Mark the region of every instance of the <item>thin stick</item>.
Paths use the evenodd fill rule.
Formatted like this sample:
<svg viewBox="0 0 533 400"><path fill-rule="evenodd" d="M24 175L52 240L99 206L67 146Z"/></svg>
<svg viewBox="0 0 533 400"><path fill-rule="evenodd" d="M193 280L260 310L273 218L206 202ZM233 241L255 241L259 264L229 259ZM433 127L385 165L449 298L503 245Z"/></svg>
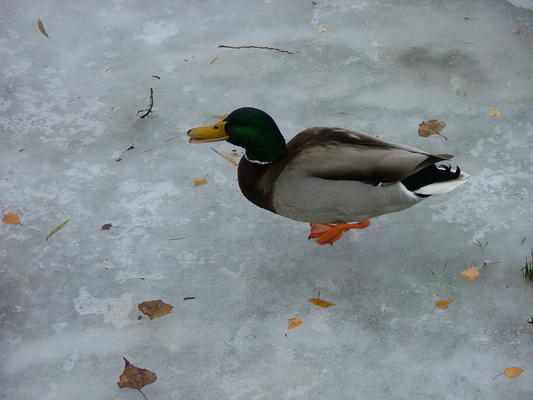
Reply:
<svg viewBox="0 0 533 400"><path fill-rule="evenodd" d="M212 65L218 58L219 57L215 57L214 59L209 62L209 65Z"/></svg>
<svg viewBox="0 0 533 400"><path fill-rule="evenodd" d="M140 118L144 118L149 115L152 111L154 103L153 93L153 89L151 87L150 89L150 102L149 106L147 110L139 110L137 113L143 112L145 111L145 114L141 115Z"/></svg>
<svg viewBox="0 0 533 400"><path fill-rule="evenodd" d="M212 147L209 148L212 150L220 156L225 159L231 163L235 166L238 166L238 163L230 157L218 151Z"/></svg>
<svg viewBox="0 0 533 400"><path fill-rule="evenodd" d="M143 396L145 400L149 400L148 399L144 393L143 393L141 389L137 389L142 395Z"/></svg>
<svg viewBox="0 0 533 400"><path fill-rule="evenodd" d="M256 46L252 45L244 46L236 46L220 45L217 47L221 48L238 49L251 49L249 48L258 49L271 50L289 54L294 54L294 52L292 52L272 47L264 46Z"/></svg>

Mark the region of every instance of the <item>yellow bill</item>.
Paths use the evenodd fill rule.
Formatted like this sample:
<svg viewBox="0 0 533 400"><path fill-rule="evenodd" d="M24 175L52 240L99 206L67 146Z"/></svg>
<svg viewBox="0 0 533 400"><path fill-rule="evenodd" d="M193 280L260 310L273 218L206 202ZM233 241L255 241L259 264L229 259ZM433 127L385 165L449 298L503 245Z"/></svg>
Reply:
<svg viewBox="0 0 533 400"><path fill-rule="evenodd" d="M190 129L186 134L190 137L189 142L192 143L204 143L209 142L222 141L228 139L228 137L225 131L225 127L226 121L220 121L216 123L208 126L199 127Z"/></svg>

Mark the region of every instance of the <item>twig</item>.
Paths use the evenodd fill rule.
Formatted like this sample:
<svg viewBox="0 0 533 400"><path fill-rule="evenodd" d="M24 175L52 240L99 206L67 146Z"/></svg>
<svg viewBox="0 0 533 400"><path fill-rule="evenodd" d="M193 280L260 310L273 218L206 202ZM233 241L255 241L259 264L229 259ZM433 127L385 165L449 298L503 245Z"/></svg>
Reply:
<svg viewBox="0 0 533 400"><path fill-rule="evenodd" d="M161 78L161 77L156 75L152 75L152 77L160 80Z"/></svg>
<svg viewBox="0 0 533 400"><path fill-rule="evenodd" d="M209 65L212 65L218 58L219 57L215 57L214 59L209 62Z"/></svg>
<svg viewBox="0 0 533 400"><path fill-rule="evenodd" d="M189 297L184 297L184 300L192 300L196 298L193 296L187 296Z"/></svg>
<svg viewBox="0 0 533 400"><path fill-rule="evenodd" d="M140 116L140 118L144 118L149 115L152 111L154 103L153 94L153 90L154 89L150 88L150 102L149 106L147 110L140 110L136 113L145 112L144 114Z"/></svg>
<svg viewBox="0 0 533 400"><path fill-rule="evenodd" d="M244 46L236 46L220 45L217 47L221 48L238 49L250 49L248 48L258 49L271 50L289 54L294 54L294 52L291 52L287 50L284 50L272 47L264 46L256 46L252 45Z"/></svg>
<svg viewBox="0 0 533 400"><path fill-rule="evenodd" d="M144 393L143 393L141 389L137 389L142 395L143 396L145 400L149 400L148 399Z"/></svg>
<svg viewBox="0 0 533 400"><path fill-rule="evenodd" d="M238 163L230 157L218 151L212 147L209 148L212 150L220 156L225 159L231 163L235 166L238 166Z"/></svg>

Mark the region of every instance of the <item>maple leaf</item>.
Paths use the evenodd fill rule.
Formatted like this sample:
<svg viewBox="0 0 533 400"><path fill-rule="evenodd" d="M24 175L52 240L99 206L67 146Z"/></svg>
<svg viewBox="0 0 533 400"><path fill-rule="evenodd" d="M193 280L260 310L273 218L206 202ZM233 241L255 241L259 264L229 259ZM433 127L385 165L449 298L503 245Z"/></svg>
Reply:
<svg viewBox="0 0 533 400"><path fill-rule="evenodd" d="M194 181L193 186L199 186L207 184L208 182L207 178L196 178Z"/></svg>
<svg viewBox="0 0 533 400"><path fill-rule="evenodd" d="M147 301L139 304L138 309L146 315L152 320L158 318L167 314L171 312L174 307L172 305L165 303L161 300L153 300L151 301Z"/></svg>
<svg viewBox="0 0 533 400"><path fill-rule="evenodd" d="M502 375L504 375L508 377L509 378L516 378L520 376L524 371L525 370L519 367L509 367L504 369L503 373L500 374L495 376L496 377L492 378L493 380Z"/></svg>
<svg viewBox="0 0 533 400"><path fill-rule="evenodd" d="M288 319L288 330L293 329L297 327L303 323L301 319L297 317L293 317Z"/></svg>
<svg viewBox="0 0 533 400"><path fill-rule="evenodd" d="M144 386L152 383L156 381L157 377L155 373L147 369L138 368L132 364L124 357L123 358L125 362L125 366L124 370L117 383L120 388L129 388L136 389L140 391Z"/></svg>
<svg viewBox="0 0 533 400"><path fill-rule="evenodd" d="M436 308L443 309L447 309L449 306L454 300L453 299L450 299L446 300L441 300L437 301L434 303Z"/></svg>
<svg viewBox="0 0 533 400"><path fill-rule="evenodd" d="M335 305L335 304L319 298L312 298L308 299L309 304L310 303L323 308L327 308L332 306Z"/></svg>
<svg viewBox="0 0 533 400"><path fill-rule="evenodd" d="M502 115L502 112L500 110L496 109L492 109L489 111L489 115L493 117L498 117Z"/></svg>
<svg viewBox="0 0 533 400"><path fill-rule="evenodd" d="M476 280L479 277L480 273L477 269L473 268L469 268L461 272L461 275L465 280L472 281Z"/></svg>
<svg viewBox="0 0 533 400"><path fill-rule="evenodd" d="M9 212L3 216L2 221L3 223L8 224L22 225L22 224L18 216L18 215L13 212Z"/></svg>
<svg viewBox="0 0 533 400"><path fill-rule="evenodd" d="M444 121L432 120L426 121L428 122L423 121L419 124L418 135L422 137L428 137L437 134L441 136L447 140L447 138L443 135L440 132L445 128L446 124Z"/></svg>

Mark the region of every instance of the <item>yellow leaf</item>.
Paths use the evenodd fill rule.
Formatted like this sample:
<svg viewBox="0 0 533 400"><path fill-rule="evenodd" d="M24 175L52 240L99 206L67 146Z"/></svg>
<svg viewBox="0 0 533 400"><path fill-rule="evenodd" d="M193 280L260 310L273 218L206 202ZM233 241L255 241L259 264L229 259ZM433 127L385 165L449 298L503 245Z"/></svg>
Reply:
<svg viewBox="0 0 533 400"><path fill-rule="evenodd" d="M308 299L309 304L310 303L323 308L327 308L332 306L335 305L335 304L319 298L312 298Z"/></svg>
<svg viewBox="0 0 533 400"><path fill-rule="evenodd" d="M507 367L509 368L505 368L503 374L508 377L511 378L515 378L521 375L523 371L525 370L519 367Z"/></svg>
<svg viewBox="0 0 533 400"><path fill-rule="evenodd" d="M194 186L199 186L207 184L208 182L207 178L196 178L194 181L193 187Z"/></svg>
<svg viewBox="0 0 533 400"><path fill-rule="evenodd" d="M298 317L288 318L288 330L293 329L297 327L302 324L302 320Z"/></svg>
<svg viewBox="0 0 533 400"><path fill-rule="evenodd" d="M446 300L440 300L435 302L435 307L438 308L443 309L447 309L449 306L454 300L453 299L450 299Z"/></svg>
<svg viewBox="0 0 533 400"><path fill-rule="evenodd" d="M44 26L43 22L39 19L37 22L37 25L40 32L48 38L49 38L48 34Z"/></svg>
<svg viewBox="0 0 533 400"><path fill-rule="evenodd" d="M428 122L423 121L419 124L418 135L422 137L428 137L435 134L441 135L445 138L440 132L445 128L446 124L444 121L432 120L426 121Z"/></svg>
<svg viewBox="0 0 533 400"><path fill-rule="evenodd" d="M52 235L53 236L55 234L65 226L69 221L70 220L65 220L65 221L56 227L50 232L46 238L46 241L48 241Z"/></svg>
<svg viewBox="0 0 533 400"><path fill-rule="evenodd" d="M22 225L18 215L13 212L9 212L3 216L2 221L3 223L7 224L11 224Z"/></svg>
<svg viewBox="0 0 533 400"><path fill-rule="evenodd" d="M148 301L142 303L138 305L138 309L146 315L152 320L158 318L167 314L171 312L174 307L172 305L165 303L161 300L154 300Z"/></svg>
<svg viewBox="0 0 533 400"><path fill-rule="evenodd" d="M461 272L461 275L465 280L472 281L476 280L479 277L480 273L477 269L473 268L469 268Z"/></svg>
<svg viewBox="0 0 533 400"><path fill-rule="evenodd" d="M496 109L492 109L489 111L489 115L493 117L498 117L502 115L502 112L500 110Z"/></svg>
<svg viewBox="0 0 533 400"><path fill-rule="evenodd" d="M504 369L503 373L499 374L492 378L492 380L493 380L502 375L504 375L510 378L515 378L520 376L524 371L525 370L519 367L509 367Z"/></svg>
<svg viewBox="0 0 533 400"><path fill-rule="evenodd" d="M221 121L225 119L229 114L224 114L226 115L215 115L214 117L219 120Z"/></svg>

